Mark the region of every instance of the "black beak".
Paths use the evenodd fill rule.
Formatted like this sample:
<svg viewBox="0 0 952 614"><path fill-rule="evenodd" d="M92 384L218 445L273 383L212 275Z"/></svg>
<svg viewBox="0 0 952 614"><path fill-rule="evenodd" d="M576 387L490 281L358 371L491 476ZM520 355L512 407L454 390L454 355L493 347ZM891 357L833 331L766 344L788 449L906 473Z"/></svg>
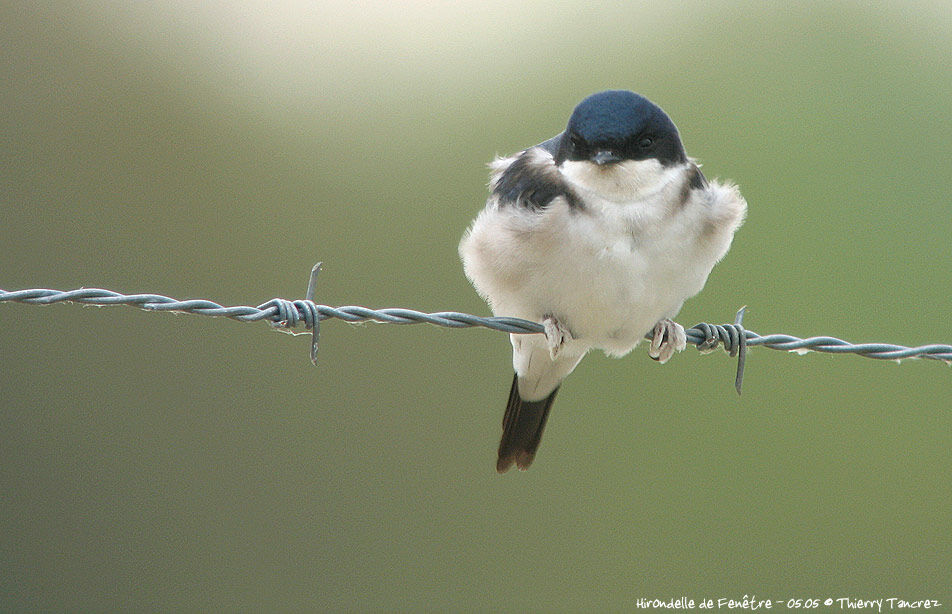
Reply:
<svg viewBox="0 0 952 614"><path fill-rule="evenodd" d="M600 166L621 161L619 157L609 150L600 150L591 156L591 160Z"/></svg>

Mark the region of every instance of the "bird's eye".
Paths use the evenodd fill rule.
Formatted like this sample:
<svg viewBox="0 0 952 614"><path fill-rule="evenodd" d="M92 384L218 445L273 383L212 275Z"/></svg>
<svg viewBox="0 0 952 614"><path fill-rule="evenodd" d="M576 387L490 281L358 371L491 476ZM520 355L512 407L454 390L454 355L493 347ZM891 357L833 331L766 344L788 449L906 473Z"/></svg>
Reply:
<svg viewBox="0 0 952 614"><path fill-rule="evenodd" d="M647 148L651 147L654 141L651 137L642 137L638 142L638 146L643 149L647 149Z"/></svg>

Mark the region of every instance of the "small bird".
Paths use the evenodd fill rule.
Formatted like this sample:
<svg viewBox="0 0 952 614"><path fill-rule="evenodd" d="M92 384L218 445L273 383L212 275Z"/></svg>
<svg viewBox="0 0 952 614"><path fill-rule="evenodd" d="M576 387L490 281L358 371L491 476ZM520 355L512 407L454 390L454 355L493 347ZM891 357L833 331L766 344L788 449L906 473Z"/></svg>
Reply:
<svg viewBox="0 0 952 614"><path fill-rule="evenodd" d="M600 349L613 358L627 354L650 332L649 357L664 363L686 346L685 330L673 320L685 300L701 291L714 265L725 256L748 207L735 185L707 180L694 160L688 158L675 125L662 109L638 93L611 89L586 97L573 111L564 132L539 144L491 163L490 197L463 237L459 249L466 275L497 316L509 316L542 323L545 334L511 334L514 375L505 412L496 468L502 474L514 465L527 470L535 456L550 410L561 383L591 349Z"/></svg>

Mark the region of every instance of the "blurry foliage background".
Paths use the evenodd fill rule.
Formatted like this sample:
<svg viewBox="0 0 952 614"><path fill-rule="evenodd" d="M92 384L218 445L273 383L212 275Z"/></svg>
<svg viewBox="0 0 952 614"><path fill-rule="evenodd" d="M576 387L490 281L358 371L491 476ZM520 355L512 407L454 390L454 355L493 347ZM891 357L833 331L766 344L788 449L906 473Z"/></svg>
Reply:
<svg viewBox="0 0 952 614"><path fill-rule="evenodd" d="M622 361L590 355L563 387L534 467L527 473L494 474L493 463L510 376L510 349L505 335L488 331L326 323L318 370L307 361L307 339L273 334L267 326L115 308L1 305L0 321L0 608L108 610L631 610L636 597L897 597L952 600L951 370L933 361L880 362L849 356L752 351L743 398L732 392L733 363L720 353L701 358L691 349L661 369L640 348ZM303 295L310 265L323 260L318 302L488 313L463 276L455 249L460 235L485 200L488 161L560 132L573 106L588 93L617 86L641 92L668 110L708 175L737 181L751 206L748 220L702 294L686 304L680 322L727 321L747 303L752 330L914 344L952 341L949 296L952 261L952 4L937 3L470 3L4 3L0 7L0 288L93 286L246 305Z"/></svg>

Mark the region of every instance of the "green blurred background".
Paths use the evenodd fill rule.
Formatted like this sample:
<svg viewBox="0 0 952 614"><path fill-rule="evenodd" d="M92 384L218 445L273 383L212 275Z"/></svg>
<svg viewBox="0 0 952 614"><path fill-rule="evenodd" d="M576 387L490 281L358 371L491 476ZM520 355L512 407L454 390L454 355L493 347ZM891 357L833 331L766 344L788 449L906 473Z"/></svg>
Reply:
<svg viewBox="0 0 952 614"><path fill-rule="evenodd" d="M661 368L638 349L622 361L588 356L561 391L536 463L528 473L494 474L495 450L511 374L509 340L489 330L324 323L319 369L307 361L307 338L274 334L268 326L131 309L2 304L0 316L0 610L631 611L636 597L931 598L952 605L952 369L934 361L881 362L850 356L751 351L743 397L732 391L733 362L721 352L703 357L691 349ZM664 106L708 175L737 181L750 204L749 218L702 294L686 304L679 322L726 321L745 303L751 330L914 344L951 341L952 195L952 4L924 3L581 3L40 3L0 4L0 288L95 287L243 304L303 296L312 263L324 261L317 302L489 313L461 273L456 243L486 197L487 161L553 136L583 96L605 88L632 88Z"/></svg>

